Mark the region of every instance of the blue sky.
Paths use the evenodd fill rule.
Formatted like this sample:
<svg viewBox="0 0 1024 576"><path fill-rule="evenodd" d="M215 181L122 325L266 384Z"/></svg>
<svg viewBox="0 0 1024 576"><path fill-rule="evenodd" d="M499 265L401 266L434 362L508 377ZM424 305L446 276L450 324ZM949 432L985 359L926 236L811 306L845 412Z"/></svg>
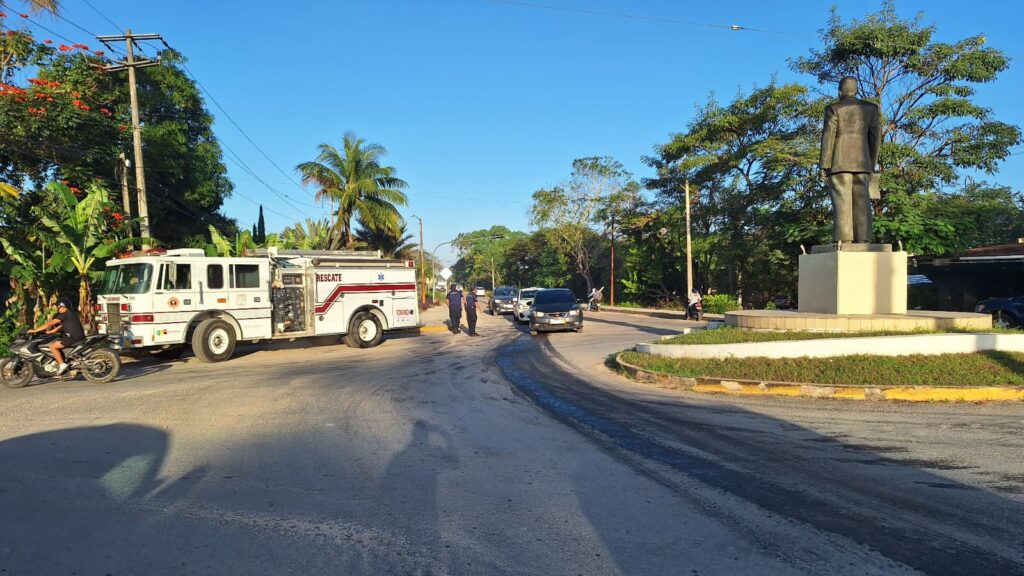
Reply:
<svg viewBox="0 0 1024 576"><path fill-rule="evenodd" d="M118 33L109 21L137 32L157 32L189 59L188 68L223 108L208 101L219 139L288 203L230 160L226 160L236 191L224 210L246 227L255 221L260 201L265 205L268 231L276 231L304 217L324 214L296 183L295 164L313 158L319 142L338 143L347 130L389 149L386 159L409 184L410 206L402 212L423 217L428 250L465 232L497 224L526 231L531 192L566 178L574 157L612 155L639 178L652 174L640 158L684 128L711 91L723 101L772 79L813 81L788 70L787 61L818 45L818 35L834 3L845 21L880 9L880 2L612 0L540 0L509 3L489 0L356 0L284 2L63 0L62 16L96 35ZM924 11L926 23L937 25L937 39L951 42L980 32L1015 61L995 84L980 86L977 102L995 110L997 118L1024 127L1024 62L1017 2L916 2L896 2L902 17ZM1024 155L1019 147L990 180L1022 189ZM39 15L39 22L75 41L94 45L86 33L67 22ZM224 110L274 163L269 162L225 116ZM443 247L438 255L451 264L453 254ZM734 24L756 30L732 31L721 27ZM417 220L407 216L410 232L417 233Z"/></svg>

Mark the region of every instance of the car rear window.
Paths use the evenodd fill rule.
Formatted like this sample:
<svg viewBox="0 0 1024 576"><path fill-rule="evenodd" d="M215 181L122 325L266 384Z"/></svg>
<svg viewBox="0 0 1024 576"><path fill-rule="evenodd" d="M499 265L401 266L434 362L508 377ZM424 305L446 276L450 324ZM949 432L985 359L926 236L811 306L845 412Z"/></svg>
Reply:
<svg viewBox="0 0 1024 576"><path fill-rule="evenodd" d="M535 305L540 304L572 303L576 303L576 299L570 290L545 290L538 293L534 301Z"/></svg>
<svg viewBox="0 0 1024 576"><path fill-rule="evenodd" d="M506 288L498 288L495 292L495 297L501 297L514 296L516 292L514 289Z"/></svg>

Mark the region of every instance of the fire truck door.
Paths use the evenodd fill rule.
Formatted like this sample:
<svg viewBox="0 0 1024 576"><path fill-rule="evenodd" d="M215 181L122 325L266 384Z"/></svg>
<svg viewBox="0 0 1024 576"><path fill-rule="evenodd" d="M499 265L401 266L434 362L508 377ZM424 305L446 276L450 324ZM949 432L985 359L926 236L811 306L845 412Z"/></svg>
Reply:
<svg viewBox="0 0 1024 576"><path fill-rule="evenodd" d="M192 263L165 263L160 266L157 288L154 292L154 326L153 343L170 343L182 341L190 319L197 305L198 290L196 280L192 275Z"/></svg>

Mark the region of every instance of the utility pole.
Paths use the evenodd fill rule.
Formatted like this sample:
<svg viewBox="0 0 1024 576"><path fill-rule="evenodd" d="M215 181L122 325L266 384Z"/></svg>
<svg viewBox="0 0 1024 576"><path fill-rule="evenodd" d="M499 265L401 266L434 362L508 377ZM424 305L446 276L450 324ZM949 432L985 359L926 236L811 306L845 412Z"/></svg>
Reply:
<svg viewBox="0 0 1024 576"><path fill-rule="evenodd" d="M135 41L140 40L163 40L159 34L132 34L131 29L127 29L124 35L97 36L98 40L106 45L110 42L125 40L128 55L124 61L105 67L104 71L111 72L127 69L128 73L133 139L136 183L140 224L140 235L143 239L142 249L148 248L145 240L151 236L149 227L147 198L143 160L142 145L135 70L139 68L158 65L160 60L141 59L137 61L134 56Z"/></svg>
<svg viewBox="0 0 1024 576"><path fill-rule="evenodd" d="M687 300L690 296L693 291L692 262L691 239L690 195L688 178L684 183L685 201L686 240L687 276Z"/></svg>
<svg viewBox="0 0 1024 576"><path fill-rule="evenodd" d="M425 307L426 303L426 295L427 287L425 277L425 251L423 243L423 220L415 214L411 215L419 221L419 240L420 262L420 282L422 286L421 302Z"/></svg>
<svg viewBox="0 0 1024 576"><path fill-rule="evenodd" d="M615 215L612 211L611 218L611 240L610 263L610 306L615 306Z"/></svg>
<svg viewBox="0 0 1024 576"><path fill-rule="evenodd" d="M493 294L493 290L496 288L495 283L495 270L494 259L495 258L491 257L491 278L492 282L491 284L492 296Z"/></svg>
<svg viewBox="0 0 1024 576"><path fill-rule="evenodd" d="M123 210L126 220L131 220L131 210L128 177L128 169L130 166L130 162L126 157L124 153L120 153L118 157L117 173L120 179L120 183L122 195Z"/></svg>

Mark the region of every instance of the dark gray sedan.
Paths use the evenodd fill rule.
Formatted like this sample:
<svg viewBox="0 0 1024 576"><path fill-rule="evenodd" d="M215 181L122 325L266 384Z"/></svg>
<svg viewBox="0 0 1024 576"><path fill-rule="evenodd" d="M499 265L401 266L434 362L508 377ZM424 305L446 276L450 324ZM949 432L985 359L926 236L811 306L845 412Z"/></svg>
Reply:
<svg viewBox="0 0 1024 576"><path fill-rule="evenodd" d="M583 327L583 312L579 305L575 296L569 289L561 288L539 290L535 296L530 317L530 335L536 335L541 331L555 331L572 330L579 333Z"/></svg>
<svg viewBox="0 0 1024 576"><path fill-rule="evenodd" d="M488 306L490 313L494 315L509 313L514 313L514 309L518 290L516 287L505 286L496 288L493 293Z"/></svg>

